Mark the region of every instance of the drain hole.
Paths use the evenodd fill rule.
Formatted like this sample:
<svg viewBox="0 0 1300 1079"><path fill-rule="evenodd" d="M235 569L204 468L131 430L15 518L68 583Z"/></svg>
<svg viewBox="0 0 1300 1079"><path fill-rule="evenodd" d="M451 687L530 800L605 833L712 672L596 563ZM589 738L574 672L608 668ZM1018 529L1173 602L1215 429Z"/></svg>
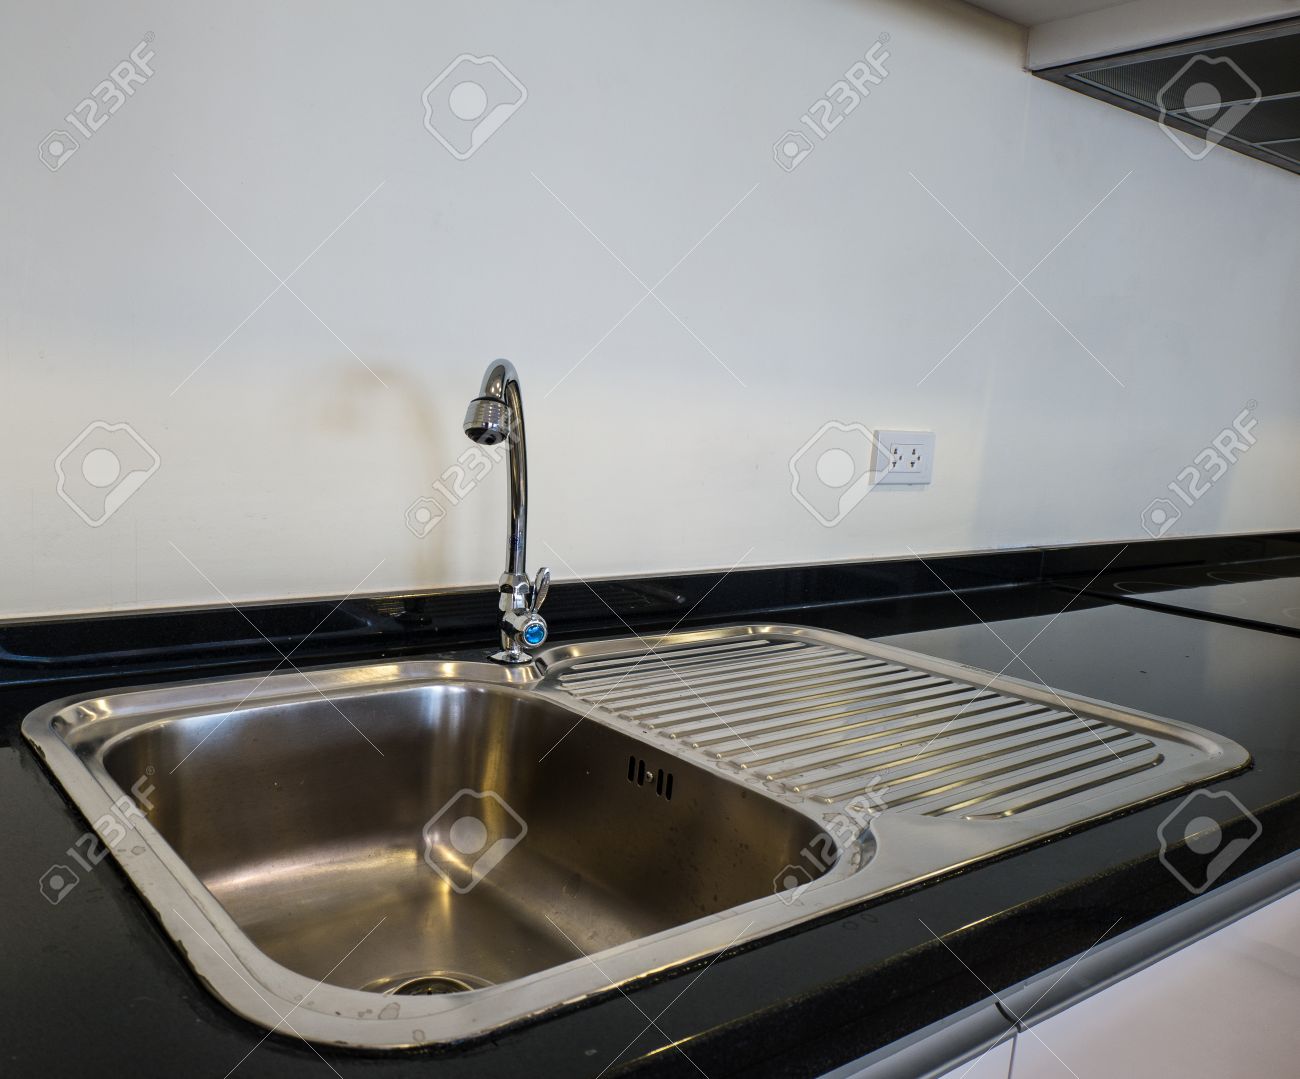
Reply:
<svg viewBox="0 0 1300 1079"><path fill-rule="evenodd" d="M489 987L495 983L476 976L459 972L434 971L425 973L400 975L376 979L362 987L365 991L382 993L386 995L419 996L441 995L464 992Z"/></svg>
<svg viewBox="0 0 1300 1079"><path fill-rule="evenodd" d="M389 995L437 995L469 991L473 987L468 983L460 979L445 975L416 978L388 990Z"/></svg>

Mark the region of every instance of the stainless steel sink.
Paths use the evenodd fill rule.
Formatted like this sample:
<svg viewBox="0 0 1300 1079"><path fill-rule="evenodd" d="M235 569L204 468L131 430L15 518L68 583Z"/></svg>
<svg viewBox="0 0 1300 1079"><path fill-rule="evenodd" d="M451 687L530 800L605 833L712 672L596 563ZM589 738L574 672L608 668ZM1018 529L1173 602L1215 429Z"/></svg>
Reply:
<svg viewBox="0 0 1300 1079"><path fill-rule="evenodd" d="M284 967L335 986L359 989L419 978L427 993L443 983L500 984L771 895L774 874L797 857L818 831L812 820L686 761L674 764L671 799L628 781L629 763L647 755L637 740L527 692L497 685L445 682L242 709L234 715L142 726L104 745L103 769L124 790L150 767L159 778L146 819L260 951ZM511 850L476 878L451 829L457 820L475 821ZM425 825L444 805L448 810L423 840ZM375 924L364 948L352 947Z"/></svg>
<svg viewBox="0 0 1300 1079"><path fill-rule="evenodd" d="M391 1049L464 1039L605 991L1243 767L1250 758L1234 743L1192 728L837 634L794 627L746 626L546 649L530 667L467 661L407 662L149 688L54 703L29 715L22 728L202 978L230 1007L264 1026L324 1043Z"/></svg>

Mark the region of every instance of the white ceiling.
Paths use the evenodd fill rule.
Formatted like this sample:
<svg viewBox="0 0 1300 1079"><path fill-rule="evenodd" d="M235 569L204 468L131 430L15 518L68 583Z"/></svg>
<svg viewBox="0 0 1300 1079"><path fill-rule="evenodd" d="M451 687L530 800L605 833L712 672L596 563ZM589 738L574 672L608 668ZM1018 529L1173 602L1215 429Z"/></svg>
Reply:
<svg viewBox="0 0 1300 1079"><path fill-rule="evenodd" d="M1300 15L1300 0L965 0L969 4L1029 28L1026 66L1033 70L1200 36Z"/></svg>
<svg viewBox="0 0 1300 1079"><path fill-rule="evenodd" d="M1084 14L1116 5L1126 0L966 0L971 4L1022 25L1029 26L1061 18Z"/></svg>

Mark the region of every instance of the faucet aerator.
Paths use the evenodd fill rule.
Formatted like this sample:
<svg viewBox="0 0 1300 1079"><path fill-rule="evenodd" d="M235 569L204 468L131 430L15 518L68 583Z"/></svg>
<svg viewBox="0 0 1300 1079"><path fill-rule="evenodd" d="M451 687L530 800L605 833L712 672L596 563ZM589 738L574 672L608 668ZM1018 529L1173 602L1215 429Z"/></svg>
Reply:
<svg viewBox="0 0 1300 1079"><path fill-rule="evenodd" d="M503 400L487 397L480 397L471 401L467 411L464 423L464 430L469 440L482 445L497 445L508 438L510 428L508 410Z"/></svg>

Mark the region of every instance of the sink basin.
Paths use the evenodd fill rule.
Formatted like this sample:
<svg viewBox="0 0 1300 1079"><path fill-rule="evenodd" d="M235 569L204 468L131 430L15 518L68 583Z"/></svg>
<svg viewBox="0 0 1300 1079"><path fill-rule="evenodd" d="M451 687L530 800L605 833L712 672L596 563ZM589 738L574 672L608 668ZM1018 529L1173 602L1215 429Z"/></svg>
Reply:
<svg viewBox="0 0 1300 1079"><path fill-rule="evenodd" d="M463 659L400 662L135 689L53 702L27 716L22 729L203 981L232 1009L265 1027L320 1043L389 1050L470 1039L632 983L1174 793L1249 765L1240 745L1193 727L837 633L791 626L749 625L547 648L527 668Z"/></svg>
<svg viewBox="0 0 1300 1079"><path fill-rule="evenodd" d="M796 859L819 829L806 816L689 762L673 761L671 791L644 782L645 745L561 706L507 686L446 681L384 691L342 694L138 727L105 745L104 770L125 791L150 768L155 782L146 819L261 953L292 971L333 986L435 992L504 983L770 895L775 874ZM457 822L476 833L468 855L457 848ZM487 870L472 864L497 846L500 856ZM352 946L375 925L363 948Z"/></svg>

